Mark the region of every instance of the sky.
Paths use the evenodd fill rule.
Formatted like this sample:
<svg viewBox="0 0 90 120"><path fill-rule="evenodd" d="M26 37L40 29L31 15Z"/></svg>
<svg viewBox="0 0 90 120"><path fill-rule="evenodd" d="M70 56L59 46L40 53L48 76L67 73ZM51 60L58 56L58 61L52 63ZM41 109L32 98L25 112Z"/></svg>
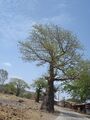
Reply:
<svg viewBox="0 0 90 120"><path fill-rule="evenodd" d="M60 26L71 31L78 36L78 38L83 46L84 46L84 55L85 59L89 59L90 61L90 52L89 54L90 48L90 0L0 0L0 69L2 68L7 70L9 74L9 78L14 77L18 77L23 79L29 83L41 76L42 74L46 73L47 68L44 66L38 67L33 63L28 63L24 62L21 58L21 55L19 51L18 44L17 46L19 40L24 40L28 37L30 32L32 28L32 25L37 24L39 23L44 24L52 23Z"/></svg>

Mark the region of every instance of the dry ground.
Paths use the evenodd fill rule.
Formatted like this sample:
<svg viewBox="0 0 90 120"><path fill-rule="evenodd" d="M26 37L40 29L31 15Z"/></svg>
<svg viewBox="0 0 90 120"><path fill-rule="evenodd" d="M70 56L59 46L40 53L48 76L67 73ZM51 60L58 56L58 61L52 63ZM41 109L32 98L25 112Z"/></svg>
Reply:
<svg viewBox="0 0 90 120"><path fill-rule="evenodd" d="M0 94L0 120L55 120L55 119L57 116L56 112L55 114L51 114L44 111L40 111L40 103L35 103L34 100L25 99L23 98L24 99L15 96L9 95Z"/></svg>

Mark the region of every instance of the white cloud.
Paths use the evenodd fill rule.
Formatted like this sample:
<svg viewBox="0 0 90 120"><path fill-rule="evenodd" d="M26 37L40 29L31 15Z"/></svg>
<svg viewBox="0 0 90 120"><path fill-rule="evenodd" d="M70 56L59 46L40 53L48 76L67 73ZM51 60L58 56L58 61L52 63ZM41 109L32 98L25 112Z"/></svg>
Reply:
<svg viewBox="0 0 90 120"><path fill-rule="evenodd" d="M57 7L61 9L68 7L67 6L67 4L65 3L60 3L60 5L59 3Z"/></svg>
<svg viewBox="0 0 90 120"><path fill-rule="evenodd" d="M5 62L2 64L6 67L11 67L12 66L11 63L7 62Z"/></svg>
<svg viewBox="0 0 90 120"><path fill-rule="evenodd" d="M71 23L74 19L75 18L73 18L68 14L60 14L62 15L54 16L49 18L45 18L40 21L43 23L51 23L63 25L67 25Z"/></svg>
<svg viewBox="0 0 90 120"><path fill-rule="evenodd" d="M23 81L23 78L19 76L15 75L13 75L9 77L12 78L10 79L15 78L22 79Z"/></svg>

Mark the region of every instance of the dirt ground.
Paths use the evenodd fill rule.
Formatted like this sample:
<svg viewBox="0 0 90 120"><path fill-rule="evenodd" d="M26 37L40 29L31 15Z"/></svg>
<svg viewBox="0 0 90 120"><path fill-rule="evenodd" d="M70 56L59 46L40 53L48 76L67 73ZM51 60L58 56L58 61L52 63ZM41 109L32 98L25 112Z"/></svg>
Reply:
<svg viewBox="0 0 90 120"><path fill-rule="evenodd" d="M35 103L35 101L33 100L26 99L17 97L12 95L6 95L0 94L0 120L55 120L56 117L57 119L57 115L56 113L52 114L48 113L44 111L41 111L40 108L40 103Z"/></svg>

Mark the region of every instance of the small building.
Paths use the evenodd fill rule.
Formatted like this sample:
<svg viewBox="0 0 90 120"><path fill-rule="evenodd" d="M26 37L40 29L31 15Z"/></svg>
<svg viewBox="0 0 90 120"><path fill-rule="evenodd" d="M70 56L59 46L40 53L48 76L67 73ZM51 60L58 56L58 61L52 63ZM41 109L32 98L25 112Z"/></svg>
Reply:
<svg viewBox="0 0 90 120"><path fill-rule="evenodd" d="M63 100L59 102L58 105L60 105L62 107L66 107L74 110L78 112L85 113L90 115L90 100L88 100L84 103L78 103L69 101L65 101Z"/></svg>
<svg viewBox="0 0 90 120"><path fill-rule="evenodd" d="M79 112L86 113L86 114L90 114L90 103L83 103L81 104L76 104L72 106L73 109Z"/></svg>
<svg viewBox="0 0 90 120"><path fill-rule="evenodd" d="M90 115L90 103L88 103L85 105L86 113Z"/></svg>

